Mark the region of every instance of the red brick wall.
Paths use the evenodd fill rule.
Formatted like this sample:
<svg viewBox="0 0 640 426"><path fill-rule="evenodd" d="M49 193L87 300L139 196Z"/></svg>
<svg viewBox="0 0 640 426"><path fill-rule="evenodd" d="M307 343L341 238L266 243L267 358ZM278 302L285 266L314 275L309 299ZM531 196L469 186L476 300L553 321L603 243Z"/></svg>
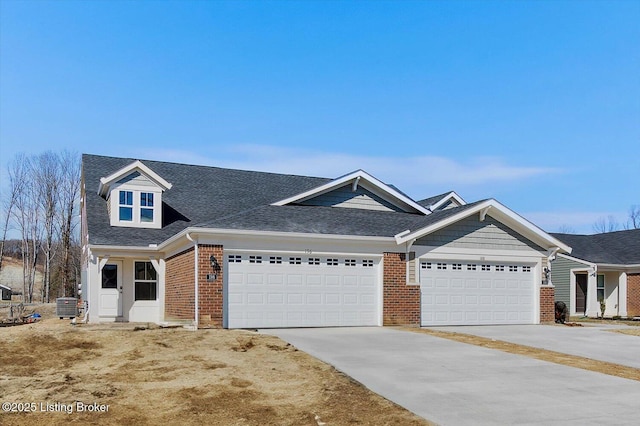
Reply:
<svg viewBox="0 0 640 426"><path fill-rule="evenodd" d="M195 269L194 256L194 249L192 248L171 257L166 260L165 289L165 320L194 320L195 295L194 280Z"/></svg>
<svg viewBox="0 0 640 426"><path fill-rule="evenodd" d="M629 317L640 316L640 274L627 274L627 314Z"/></svg>
<svg viewBox="0 0 640 426"><path fill-rule="evenodd" d="M200 244L198 253L199 261L199 308L200 312L199 323L202 326L208 326L223 327L223 277L224 259L223 246L219 245L204 245ZM216 257L220 268L217 272L217 278L213 281L207 281L207 274L213 274L214 272L211 266L210 259L211 254Z"/></svg>
<svg viewBox="0 0 640 426"><path fill-rule="evenodd" d="M540 322L542 323L555 322L555 291L554 287L550 286L541 286L540 289Z"/></svg>
<svg viewBox="0 0 640 426"><path fill-rule="evenodd" d="M384 253L383 262L383 325L410 325L419 326L421 309L420 302L420 287L417 285L407 285L406 280L406 255L403 253Z"/></svg>

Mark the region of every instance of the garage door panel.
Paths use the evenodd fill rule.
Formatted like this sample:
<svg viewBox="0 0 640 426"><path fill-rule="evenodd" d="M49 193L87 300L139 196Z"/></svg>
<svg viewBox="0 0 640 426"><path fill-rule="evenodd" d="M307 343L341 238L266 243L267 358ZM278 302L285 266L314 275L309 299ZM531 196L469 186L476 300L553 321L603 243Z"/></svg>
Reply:
<svg viewBox="0 0 640 426"><path fill-rule="evenodd" d="M247 304L259 305L263 305L264 303L265 295L261 293L248 293L247 296Z"/></svg>
<svg viewBox="0 0 640 426"><path fill-rule="evenodd" d="M267 303L271 305L275 304L279 304L280 305L284 304L284 294L280 293L269 293L267 299Z"/></svg>
<svg viewBox="0 0 640 426"><path fill-rule="evenodd" d="M319 275L307 275L306 278L306 282L307 286L321 286L322 284L322 277Z"/></svg>
<svg viewBox="0 0 640 426"><path fill-rule="evenodd" d="M232 255L226 264L228 268L227 327L232 328L343 326L346 325L359 326L378 325L380 320L379 260L367 258L331 256L318 256L300 257L265 253L261 255ZM250 257L255 260L251 264ZM258 258L264 260L260 264Z"/></svg>
<svg viewBox="0 0 640 426"><path fill-rule="evenodd" d="M246 279L246 283L249 284L255 285L259 285L263 284L264 277L263 274L247 274Z"/></svg>
<svg viewBox="0 0 640 426"><path fill-rule="evenodd" d="M341 277L337 275L329 275L325 276L325 282L327 287L337 287L341 285Z"/></svg>
<svg viewBox="0 0 640 426"><path fill-rule="evenodd" d="M287 275L287 285L290 286L301 286L304 284L304 280L302 275L289 274L291 275Z"/></svg>
<svg viewBox="0 0 640 426"><path fill-rule="evenodd" d="M292 305L300 305L304 303L304 296L300 293L291 293L287 294L287 304Z"/></svg>
<svg viewBox="0 0 640 426"><path fill-rule="evenodd" d="M372 307L374 307L376 299L375 295L367 293L365 293L361 295L361 304L365 306Z"/></svg>
<svg viewBox="0 0 640 426"><path fill-rule="evenodd" d="M435 287L438 288L449 288L450 286L450 280L447 278L436 278L435 283Z"/></svg>
<svg viewBox="0 0 640 426"><path fill-rule="evenodd" d="M533 323L535 306L533 271L532 265L511 265L507 263L491 263L475 264L454 260L435 263L422 261L420 270L421 296L421 322L422 326L435 325L514 324ZM439 265L435 269L432 265ZM461 281L464 285L460 286Z"/></svg>

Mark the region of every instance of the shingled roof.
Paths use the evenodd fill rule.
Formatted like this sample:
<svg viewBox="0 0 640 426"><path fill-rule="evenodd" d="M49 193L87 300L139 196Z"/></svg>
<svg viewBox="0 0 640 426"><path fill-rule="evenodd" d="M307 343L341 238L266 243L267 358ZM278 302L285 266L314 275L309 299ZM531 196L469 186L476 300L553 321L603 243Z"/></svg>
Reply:
<svg viewBox="0 0 640 426"><path fill-rule="evenodd" d="M425 215L412 213L365 210L355 209L297 205L275 206L271 204L327 183L333 179L240 170L143 160L144 164L174 186L163 194L163 228L156 229L114 227L110 225L105 199L97 193L100 178L111 174L137 160L136 159L107 157L85 154L83 158L83 173L86 189L87 224L90 244L102 245L145 246L152 243L159 244L188 227L266 231L291 232L361 236L391 237L406 229L413 229L428 225L472 206L471 204Z"/></svg>
<svg viewBox="0 0 640 426"><path fill-rule="evenodd" d="M589 235L564 234L556 233L551 234L556 238L564 242L573 248L571 256L583 260L594 263L625 265L636 265L640 264L640 229L629 230Z"/></svg>

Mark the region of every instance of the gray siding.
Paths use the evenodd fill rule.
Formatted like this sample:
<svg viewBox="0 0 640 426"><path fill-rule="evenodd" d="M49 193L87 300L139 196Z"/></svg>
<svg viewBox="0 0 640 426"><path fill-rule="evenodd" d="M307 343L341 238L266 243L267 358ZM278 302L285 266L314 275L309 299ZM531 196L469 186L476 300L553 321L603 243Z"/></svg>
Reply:
<svg viewBox="0 0 640 426"><path fill-rule="evenodd" d="M307 200L302 201L300 205L317 206L325 206L351 208L368 210L389 211L402 211L401 209L386 201L369 191L359 186L355 191L351 191L351 185L349 184Z"/></svg>
<svg viewBox="0 0 640 426"><path fill-rule="evenodd" d="M484 221L480 221L477 214L465 219L417 240L415 245L432 246L447 246L459 248L488 249L498 249L519 251L528 250L545 251L545 250L516 232L496 220L489 215L486 216Z"/></svg>
<svg viewBox="0 0 640 426"><path fill-rule="evenodd" d="M572 306L570 298L570 285L571 269L582 267L586 267L586 265L567 259L558 256L551 264L551 278L552 282L555 287L555 300L564 302L568 307Z"/></svg>
<svg viewBox="0 0 640 426"><path fill-rule="evenodd" d="M121 184L127 183L136 185L141 186L149 187L153 187L157 188L157 185L155 184L145 176L140 173L136 171L128 175L116 183Z"/></svg>

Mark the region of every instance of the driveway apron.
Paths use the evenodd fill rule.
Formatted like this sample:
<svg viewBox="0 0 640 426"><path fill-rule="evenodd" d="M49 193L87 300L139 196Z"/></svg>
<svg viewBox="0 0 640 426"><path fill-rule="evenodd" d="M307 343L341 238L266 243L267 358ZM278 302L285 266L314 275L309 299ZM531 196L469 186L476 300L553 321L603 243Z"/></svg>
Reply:
<svg viewBox="0 0 640 426"><path fill-rule="evenodd" d="M384 397L427 419L442 425L539 425L555 423L566 425L637 425L640 418L640 382L564 366L423 334L382 327L367 328L337 328L260 330L266 334L275 335L338 369Z"/></svg>

